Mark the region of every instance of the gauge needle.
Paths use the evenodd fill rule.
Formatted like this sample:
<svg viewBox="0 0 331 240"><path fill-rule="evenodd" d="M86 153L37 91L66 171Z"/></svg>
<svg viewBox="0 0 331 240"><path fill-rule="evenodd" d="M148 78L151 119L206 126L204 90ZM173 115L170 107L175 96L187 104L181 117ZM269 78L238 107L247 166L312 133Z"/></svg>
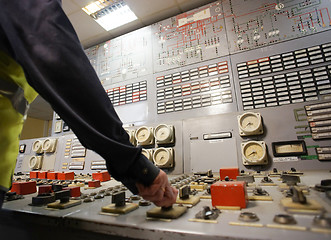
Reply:
<svg viewBox="0 0 331 240"><path fill-rule="evenodd" d="M256 154L257 152L256 151L253 151L249 154L247 155L249 156L253 154Z"/></svg>
<svg viewBox="0 0 331 240"><path fill-rule="evenodd" d="M245 127L249 126L247 125L252 125L252 123L250 122L248 122Z"/></svg>

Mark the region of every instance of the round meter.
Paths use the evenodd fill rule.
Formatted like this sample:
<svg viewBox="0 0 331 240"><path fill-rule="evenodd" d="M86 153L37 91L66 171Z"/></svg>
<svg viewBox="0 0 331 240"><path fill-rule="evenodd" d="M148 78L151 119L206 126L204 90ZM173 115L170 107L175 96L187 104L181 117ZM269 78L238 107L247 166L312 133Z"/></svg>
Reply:
<svg viewBox="0 0 331 240"><path fill-rule="evenodd" d="M153 158L155 165L161 168L169 168L173 166L173 149L171 148L160 148L156 149L153 155Z"/></svg>
<svg viewBox="0 0 331 240"><path fill-rule="evenodd" d="M142 152L141 153L146 156L146 158L150 160L152 163L153 161L152 150L142 149Z"/></svg>
<svg viewBox="0 0 331 240"><path fill-rule="evenodd" d="M242 146L241 144L242 152L243 164L246 165L264 165L268 163L266 148L265 142L261 141L248 141L250 142L242 143Z"/></svg>
<svg viewBox="0 0 331 240"><path fill-rule="evenodd" d="M43 151L43 150L42 148L43 144L41 140L37 140L33 143L32 148L32 150L36 153L42 153Z"/></svg>
<svg viewBox="0 0 331 240"><path fill-rule="evenodd" d="M125 130L129 136L129 141L134 145L135 145L135 141L136 143L135 138L135 130L133 130L125 129Z"/></svg>
<svg viewBox="0 0 331 240"><path fill-rule="evenodd" d="M32 170L33 169L37 170L41 168L42 160L42 156L32 156L29 160L29 166Z"/></svg>
<svg viewBox="0 0 331 240"><path fill-rule="evenodd" d="M258 113L248 112L238 116L238 118L239 132L240 136L257 135L263 134L263 128L261 115Z"/></svg>
<svg viewBox="0 0 331 240"><path fill-rule="evenodd" d="M154 136L158 144L166 144L173 143L174 141L174 130L172 125L161 124L157 126L154 131Z"/></svg>
<svg viewBox="0 0 331 240"><path fill-rule="evenodd" d="M43 151L44 151L48 153L53 153L55 151L57 142L57 139L51 139L47 138L49 139L45 139L42 146Z"/></svg>
<svg viewBox="0 0 331 240"><path fill-rule="evenodd" d="M153 128L148 127L144 126L143 126L138 129L137 130L135 134L135 138L138 144L141 145L152 145L154 143Z"/></svg>

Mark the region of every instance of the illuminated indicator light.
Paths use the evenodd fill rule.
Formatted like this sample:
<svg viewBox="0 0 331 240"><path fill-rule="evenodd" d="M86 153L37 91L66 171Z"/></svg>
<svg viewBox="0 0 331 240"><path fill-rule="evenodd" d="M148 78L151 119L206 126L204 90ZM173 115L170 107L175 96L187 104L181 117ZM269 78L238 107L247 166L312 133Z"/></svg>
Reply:
<svg viewBox="0 0 331 240"><path fill-rule="evenodd" d="M214 68L209 68L209 70L207 71L212 72L217 71L217 67L212 67Z"/></svg>
<svg viewBox="0 0 331 240"><path fill-rule="evenodd" d="M269 57L264 57L266 58L262 58L258 59L258 62L264 62L269 61Z"/></svg>
<svg viewBox="0 0 331 240"><path fill-rule="evenodd" d="M191 91L186 91L185 93L184 91L182 95L184 96L192 94L191 93Z"/></svg>
<svg viewBox="0 0 331 240"><path fill-rule="evenodd" d="M207 66L202 66L204 67L200 67L197 69L201 70L199 71L207 69Z"/></svg>
<svg viewBox="0 0 331 240"><path fill-rule="evenodd" d="M140 91L140 94L146 94L147 92L147 90L142 90L144 91Z"/></svg>
<svg viewBox="0 0 331 240"><path fill-rule="evenodd" d="M226 65L223 65L219 66L219 69L227 69L229 67Z"/></svg>
<svg viewBox="0 0 331 240"><path fill-rule="evenodd" d="M227 61L224 61L217 64L220 66L221 65L227 65Z"/></svg>
<svg viewBox="0 0 331 240"><path fill-rule="evenodd" d="M155 79L160 80L164 79L164 76L160 76L162 77L158 77Z"/></svg>
<svg viewBox="0 0 331 240"><path fill-rule="evenodd" d="M176 84L181 82L181 79L177 79L179 80L173 80L173 84Z"/></svg>
<svg viewBox="0 0 331 240"><path fill-rule="evenodd" d="M227 73L228 71L228 69L224 69L226 70L221 70L219 71L220 75L222 73Z"/></svg>
<svg viewBox="0 0 331 240"><path fill-rule="evenodd" d="M259 62L256 60L251 60L253 61L249 61L248 60L247 65L257 64Z"/></svg>

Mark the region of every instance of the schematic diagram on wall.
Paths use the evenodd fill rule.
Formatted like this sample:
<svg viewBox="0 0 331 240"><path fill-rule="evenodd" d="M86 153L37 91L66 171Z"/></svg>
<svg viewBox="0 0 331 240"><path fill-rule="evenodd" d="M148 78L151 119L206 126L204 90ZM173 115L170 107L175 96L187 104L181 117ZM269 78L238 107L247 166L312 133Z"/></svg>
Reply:
<svg viewBox="0 0 331 240"><path fill-rule="evenodd" d="M227 55L228 53L224 20L222 10L221 2L218 1L211 4L176 16L154 24L152 26L153 54L153 60L154 72L158 72L199 62Z"/></svg>
<svg viewBox="0 0 331 240"><path fill-rule="evenodd" d="M108 41L98 45L97 50L97 57L98 61L96 68L99 76L104 85L107 85L151 74L152 74L152 58L151 35L151 27L146 27Z"/></svg>
<svg viewBox="0 0 331 240"><path fill-rule="evenodd" d="M98 61L97 54L99 46L100 45L96 45L96 46L91 47L85 50L85 54L86 54L91 64L97 73L98 75L98 68L97 70Z"/></svg>
<svg viewBox="0 0 331 240"><path fill-rule="evenodd" d="M331 29L331 24L330 13L331 5L331 1L313 0L268 0L264 1L254 0L241 0L237 1L233 0L224 0L222 2L229 44L230 53L256 48L282 41L300 37Z"/></svg>

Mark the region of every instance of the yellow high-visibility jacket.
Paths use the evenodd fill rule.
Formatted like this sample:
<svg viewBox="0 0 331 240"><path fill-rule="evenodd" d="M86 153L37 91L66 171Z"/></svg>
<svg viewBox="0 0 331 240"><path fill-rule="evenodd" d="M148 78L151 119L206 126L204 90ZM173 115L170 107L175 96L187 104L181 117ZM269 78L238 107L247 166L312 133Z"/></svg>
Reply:
<svg viewBox="0 0 331 240"><path fill-rule="evenodd" d="M37 97L37 93L27 82L22 68L19 64L6 54L0 51L0 170L1 168L0 177L0 190L7 191L10 189L11 185L12 176L14 172L19 146L19 139L23 127L24 117L26 110L22 108L22 104L29 104ZM11 86L16 86L16 91L12 91L13 87Z"/></svg>

